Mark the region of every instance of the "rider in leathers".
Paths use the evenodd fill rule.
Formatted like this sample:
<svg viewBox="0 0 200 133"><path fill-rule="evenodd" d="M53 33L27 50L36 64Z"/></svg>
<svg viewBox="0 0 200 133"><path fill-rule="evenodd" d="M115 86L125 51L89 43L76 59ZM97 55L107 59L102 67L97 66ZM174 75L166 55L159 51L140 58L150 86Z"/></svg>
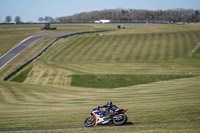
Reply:
<svg viewBox="0 0 200 133"><path fill-rule="evenodd" d="M119 108L117 106L112 104L112 102L107 102L107 104L106 105L98 106L98 108L106 108L105 113L104 114L105 118L111 118L109 117L114 116L115 109L116 110Z"/></svg>

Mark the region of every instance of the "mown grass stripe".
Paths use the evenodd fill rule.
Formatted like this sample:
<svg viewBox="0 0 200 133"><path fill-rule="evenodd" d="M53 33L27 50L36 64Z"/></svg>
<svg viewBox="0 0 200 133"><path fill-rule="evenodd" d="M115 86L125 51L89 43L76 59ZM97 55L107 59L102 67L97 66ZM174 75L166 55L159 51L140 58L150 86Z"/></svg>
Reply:
<svg viewBox="0 0 200 133"><path fill-rule="evenodd" d="M136 60L137 58L137 60L141 60L144 55L144 52L148 42L149 34L148 35L146 34L142 35L144 36L144 40L143 38L142 43L141 45L138 53L137 54Z"/></svg>
<svg viewBox="0 0 200 133"><path fill-rule="evenodd" d="M164 59L165 51L165 33L161 33L162 38L161 36L162 39L160 41L159 54L158 53L159 57L158 60L163 60Z"/></svg>
<svg viewBox="0 0 200 133"><path fill-rule="evenodd" d="M7 103L8 101L10 101L10 96L9 93L7 91L5 91L5 88L3 86L0 86L0 103ZM7 89L7 88L6 88ZM13 101L13 100L12 101Z"/></svg>
<svg viewBox="0 0 200 133"><path fill-rule="evenodd" d="M4 95L8 103L11 103L19 101L18 97L16 93L13 89L14 88L9 86L9 88L6 86L5 85L6 88L3 87L3 89ZM20 98L20 100L21 100L21 99Z"/></svg>
<svg viewBox="0 0 200 133"><path fill-rule="evenodd" d="M99 42L101 41L102 37L100 36L96 39L97 38L93 38L91 42L90 41L87 47L86 47L82 54L81 60L84 61L91 61L91 57L93 56L93 52L94 50L99 48L100 47L102 46L98 44L101 44Z"/></svg>
<svg viewBox="0 0 200 133"><path fill-rule="evenodd" d="M81 52L88 44L92 39L93 38L89 38L88 37L84 38L80 43L79 41L79 44L75 46L77 47L73 47L75 48L68 53L66 53L66 54L69 60L70 58L70 61L75 62L76 62L76 61L81 59L80 56Z"/></svg>
<svg viewBox="0 0 200 133"><path fill-rule="evenodd" d="M102 54L102 53L98 51L102 51L104 48L104 46L105 48L108 43L106 40L108 39L108 36L102 36L99 42L97 42L97 45L96 43L90 52L91 54L87 56L90 58L90 61L96 61L100 58L98 57L103 55ZM102 44L103 42L103 46ZM101 55L99 55L100 53Z"/></svg>
<svg viewBox="0 0 200 133"><path fill-rule="evenodd" d="M129 60L127 58L132 51L133 53L133 47L135 43L135 36L134 35L130 35L129 38L129 40L126 45L129 45L127 47L123 49L123 53L122 51L121 53L123 57L123 58L120 59L121 63L122 62L124 61L129 62Z"/></svg>
<svg viewBox="0 0 200 133"><path fill-rule="evenodd" d="M117 50L119 46L119 43L120 45L122 38L125 36L118 36L118 38L114 38L116 39L114 41L110 43L110 47L108 49L106 53L106 55L104 59L111 62L114 62L114 56L116 56Z"/></svg>
<svg viewBox="0 0 200 133"><path fill-rule="evenodd" d="M172 34L174 35L174 50L173 48L174 52L174 56L173 59L177 59L179 55L179 41L177 37L177 33Z"/></svg>
<svg viewBox="0 0 200 133"><path fill-rule="evenodd" d="M24 97L20 92L18 89L15 89L17 88L13 86L9 88L9 90L13 95L16 99L16 101L25 101L24 98Z"/></svg>
<svg viewBox="0 0 200 133"><path fill-rule="evenodd" d="M188 32L184 32L183 31L182 36L184 39L183 40L184 44L183 48L184 58L188 58L189 56L189 50L190 52L189 43L190 45L189 39Z"/></svg>
<svg viewBox="0 0 200 133"><path fill-rule="evenodd" d="M48 80L49 80L49 78L47 78L51 72L51 70L47 69L46 70L43 70L44 72L42 76L42 83L41 84L45 85L45 84L48 84ZM42 71L42 70L41 71Z"/></svg>
<svg viewBox="0 0 200 133"><path fill-rule="evenodd" d="M89 48L94 44L92 42L96 40L92 37L86 37L85 40L82 40L84 41L79 44L80 46L81 47L77 47L74 51L74 54L71 55L74 57L70 57L74 59L71 61L82 61L82 57L84 56L87 51L86 51L89 46Z"/></svg>
<svg viewBox="0 0 200 133"><path fill-rule="evenodd" d="M43 97L41 97L36 94L35 93L34 91L28 88L29 89L25 88L22 88L24 92L25 89L26 93L24 93L27 101L29 102L30 100L30 102L37 101L43 101ZM28 94L27 95L27 93L28 93Z"/></svg>
<svg viewBox="0 0 200 133"><path fill-rule="evenodd" d="M162 41L163 38L161 37L163 37L162 34L158 34L157 37L158 41L157 42L157 46L155 52L155 56L154 60L157 61L160 57L160 52L162 44L161 45Z"/></svg>
<svg viewBox="0 0 200 133"><path fill-rule="evenodd" d="M138 39L134 45L134 47L131 57L132 57L132 61L138 60L137 59L137 55L139 51L143 41L144 37L143 35L139 34L137 37Z"/></svg>
<svg viewBox="0 0 200 133"><path fill-rule="evenodd" d="M24 88L23 87L19 89L19 88L15 86L14 88L16 91L18 96L22 98L20 98L21 100L19 101L27 102L31 101L35 101L36 99L36 98L32 93L31 95L30 89Z"/></svg>
<svg viewBox="0 0 200 133"><path fill-rule="evenodd" d="M112 62L120 62L120 58L122 58L123 61L123 57L124 47L126 49L128 45L129 40L128 42L129 38L128 40L129 36L129 35L125 36L123 36L119 39L119 43L118 41L115 49L115 50L111 59Z"/></svg>
<svg viewBox="0 0 200 133"><path fill-rule="evenodd" d="M121 62L126 61L126 56L127 58L129 51L130 53L130 49L131 51L134 44L134 42L135 36L133 35L129 35L128 42L126 44L127 46L128 47L124 47L122 55L123 56L123 60L122 57L120 60ZM126 42L126 40L124 41Z"/></svg>
<svg viewBox="0 0 200 133"><path fill-rule="evenodd" d="M195 42L195 38L193 32L188 32L188 37L190 38L189 49L190 50L189 53L191 53L193 48L194 48L196 40Z"/></svg>
<svg viewBox="0 0 200 133"><path fill-rule="evenodd" d="M114 36L102 36L99 41L98 41L96 45L98 47L93 47L91 51L91 55L90 53L91 56L89 57L90 59L90 61L97 61L97 62L101 60L103 57L105 53L106 47L108 47L110 42L111 39L112 41L113 37ZM102 58L99 58L100 57Z"/></svg>
<svg viewBox="0 0 200 133"><path fill-rule="evenodd" d="M125 61L124 60L124 54L126 53L126 49L129 49L130 45L130 41L132 37L131 35L125 35L127 36L123 36L120 40L120 42L118 42L118 46L116 50L116 52L111 60L113 60L117 62Z"/></svg>
<svg viewBox="0 0 200 133"><path fill-rule="evenodd" d="M192 34L195 44L192 45L195 46L196 46L197 42L199 42L200 38L199 40L200 35L199 37L199 32L192 32Z"/></svg>
<svg viewBox="0 0 200 133"><path fill-rule="evenodd" d="M33 83L37 84L38 83L43 82L41 81L42 77L43 73L44 75L44 71L40 71L36 72L37 74L36 73L34 80L33 78Z"/></svg>
<svg viewBox="0 0 200 133"><path fill-rule="evenodd" d="M144 40L143 46L141 48L139 56L138 54L138 59L141 60L145 60L145 56L147 52L149 44L151 34L147 34L146 36L145 34L146 38Z"/></svg>
<svg viewBox="0 0 200 133"><path fill-rule="evenodd" d="M146 59L152 61L154 61L155 57L155 52L157 48L158 45L157 41L158 43L158 38L157 40L158 34L152 34L152 38L151 42L150 42L152 46L150 47L149 48L149 54L146 55Z"/></svg>
<svg viewBox="0 0 200 133"><path fill-rule="evenodd" d="M48 53L48 54L45 58L45 59L47 62L50 61L58 61L58 59L59 59L61 55L58 53L60 53L64 52L66 47L69 49L70 49L70 47L74 46L69 44L74 42L76 41L74 40L75 36L73 39L70 40L70 43L69 41L67 45L64 44L67 42L63 41L65 42L60 42L58 41L60 45L55 48L57 49L55 49Z"/></svg>
<svg viewBox="0 0 200 133"><path fill-rule="evenodd" d="M165 49L164 60L167 61L169 60L170 54L170 50L171 40L172 42L170 35L170 33L166 33L165 44L166 42L165 47Z"/></svg>
<svg viewBox="0 0 200 133"><path fill-rule="evenodd" d="M155 50L153 49L155 45L154 40L155 34L150 34L148 39L147 42L147 46L145 52L144 50L144 54L143 59L148 61L151 59L149 59L152 53L153 52L150 52Z"/></svg>
<svg viewBox="0 0 200 133"><path fill-rule="evenodd" d="M193 32L192 32L194 36L194 39L196 43L199 42L200 38L200 33L197 31ZM195 45L196 45L196 44L195 43Z"/></svg>
<svg viewBox="0 0 200 133"><path fill-rule="evenodd" d="M164 59L165 51L166 50L165 47L165 40L166 34L165 33L161 33L162 39L160 42L159 56L158 60L163 60Z"/></svg>
<svg viewBox="0 0 200 133"><path fill-rule="evenodd" d="M170 50L169 55L169 60L172 60L174 58L175 54L174 49L175 49L174 40L175 39L174 34L170 34L169 37L169 46L170 44L169 52Z"/></svg>
<svg viewBox="0 0 200 133"><path fill-rule="evenodd" d="M188 44L189 46L189 51L190 49L189 53L191 53L193 48L195 48L193 46L195 43L194 37L192 32L188 32L188 36L190 40L190 43Z"/></svg>
<svg viewBox="0 0 200 133"><path fill-rule="evenodd" d="M64 54L54 55L54 58L60 62L64 61L62 60L67 60L70 59L70 56L79 45L80 42L84 42L82 41L86 38L79 36L81 37L76 37L72 39L76 41L73 41L71 42L65 46L65 44L63 44L64 47L62 49L59 53L63 53ZM63 55L65 55L64 57L63 59ZM61 60L59 60L60 58Z"/></svg>
<svg viewBox="0 0 200 133"><path fill-rule="evenodd" d="M147 35L145 34L141 34L141 38L139 39L141 39L138 44L138 49L135 55L135 60L139 60L143 49L144 47L145 42L146 44Z"/></svg>
<svg viewBox="0 0 200 133"><path fill-rule="evenodd" d="M132 61L133 55L134 51L135 53L136 46L139 46L137 45L139 40L139 35L132 35L132 37L130 41L131 46L129 50L128 52L127 50L127 54L125 59L129 62Z"/></svg>
<svg viewBox="0 0 200 133"><path fill-rule="evenodd" d="M180 59L185 57L184 54L185 56L184 50L184 46L186 42L186 39L184 37L183 32L181 32L178 34L179 44L179 57Z"/></svg>
<svg viewBox="0 0 200 133"><path fill-rule="evenodd" d="M105 46L102 50L101 48L101 51L98 51L98 55L99 57L100 57L100 61L103 62L110 62L112 57L113 49L113 45L114 47L119 40L117 39L119 38L117 38L114 36L113 35L110 39L110 36L108 40L106 44L105 42ZM102 56L101 58L99 55L103 55Z"/></svg>

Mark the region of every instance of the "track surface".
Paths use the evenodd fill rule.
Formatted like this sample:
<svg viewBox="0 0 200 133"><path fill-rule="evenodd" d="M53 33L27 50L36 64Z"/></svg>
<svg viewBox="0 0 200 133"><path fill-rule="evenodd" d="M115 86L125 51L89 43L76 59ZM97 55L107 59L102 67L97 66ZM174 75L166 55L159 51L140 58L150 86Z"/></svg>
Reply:
<svg viewBox="0 0 200 133"><path fill-rule="evenodd" d="M89 127L61 127L45 128L32 128L16 129L0 129L0 131L26 131L41 130L51 130L66 129L81 128L94 128L109 127L115 127L113 126L107 126L109 125L105 126L107 125L103 126ZM123 125L123 127L128 126L147 126L162 125L171 125L176 124L174 125L183 124L200 124L200 121L195 121L193 122L183 122L167 123L159 123L143 124L131 124ZM121 127L120 125L119 127Z"/></svg>
<svg viewBox="0 0 200 133"><path fill-rule="evenodd" d="M0 57L0 69L4 67L7 64L19 54L25 49L33 43L38 40L45 37L58 36L62 35L66 35L71 33L73 32L68 32L64 33L60 33L44 34L32 36L29 37L20 42L20 43L5 54L4 55Z"/></svg>

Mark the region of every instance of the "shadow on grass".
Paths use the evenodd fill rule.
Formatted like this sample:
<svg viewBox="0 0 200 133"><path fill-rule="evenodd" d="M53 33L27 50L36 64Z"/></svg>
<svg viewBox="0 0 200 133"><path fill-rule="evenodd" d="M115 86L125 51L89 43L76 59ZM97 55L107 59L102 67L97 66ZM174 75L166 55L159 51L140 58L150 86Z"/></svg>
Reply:
<svg viewBox="0 0 200 133"><path fill-rule="evenodd" d="M131 122L126 122L125 124L121 125L108 124L102 125L98 125L95 127L105 127L118 126L131 126L135 124Z"/></svg>
<svg viewBox="0 0 200 133"><path fill-rule="evenodd" d="M131 122L127 122L123 125L133 125L135 123Z"/></svg>

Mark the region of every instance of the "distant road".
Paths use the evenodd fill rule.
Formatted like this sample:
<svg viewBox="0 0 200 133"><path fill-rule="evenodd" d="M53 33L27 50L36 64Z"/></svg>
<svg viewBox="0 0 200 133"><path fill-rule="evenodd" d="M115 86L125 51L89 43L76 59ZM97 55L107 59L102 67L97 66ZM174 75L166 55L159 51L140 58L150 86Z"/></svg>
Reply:
<svg viewBox="0 0 200 133"><path fill-rule="evenodd" d="M62 35L66 35L71 33L73 32L67 32L65 33L57 33L47 34L43 34L39 35L31 36L27 38L22 41L16 46L7 52L7 53L0 57L0 69L2 68L7 64L19 54L30 45L36 41L42 38L46 37L57 36Z"/></svg>

